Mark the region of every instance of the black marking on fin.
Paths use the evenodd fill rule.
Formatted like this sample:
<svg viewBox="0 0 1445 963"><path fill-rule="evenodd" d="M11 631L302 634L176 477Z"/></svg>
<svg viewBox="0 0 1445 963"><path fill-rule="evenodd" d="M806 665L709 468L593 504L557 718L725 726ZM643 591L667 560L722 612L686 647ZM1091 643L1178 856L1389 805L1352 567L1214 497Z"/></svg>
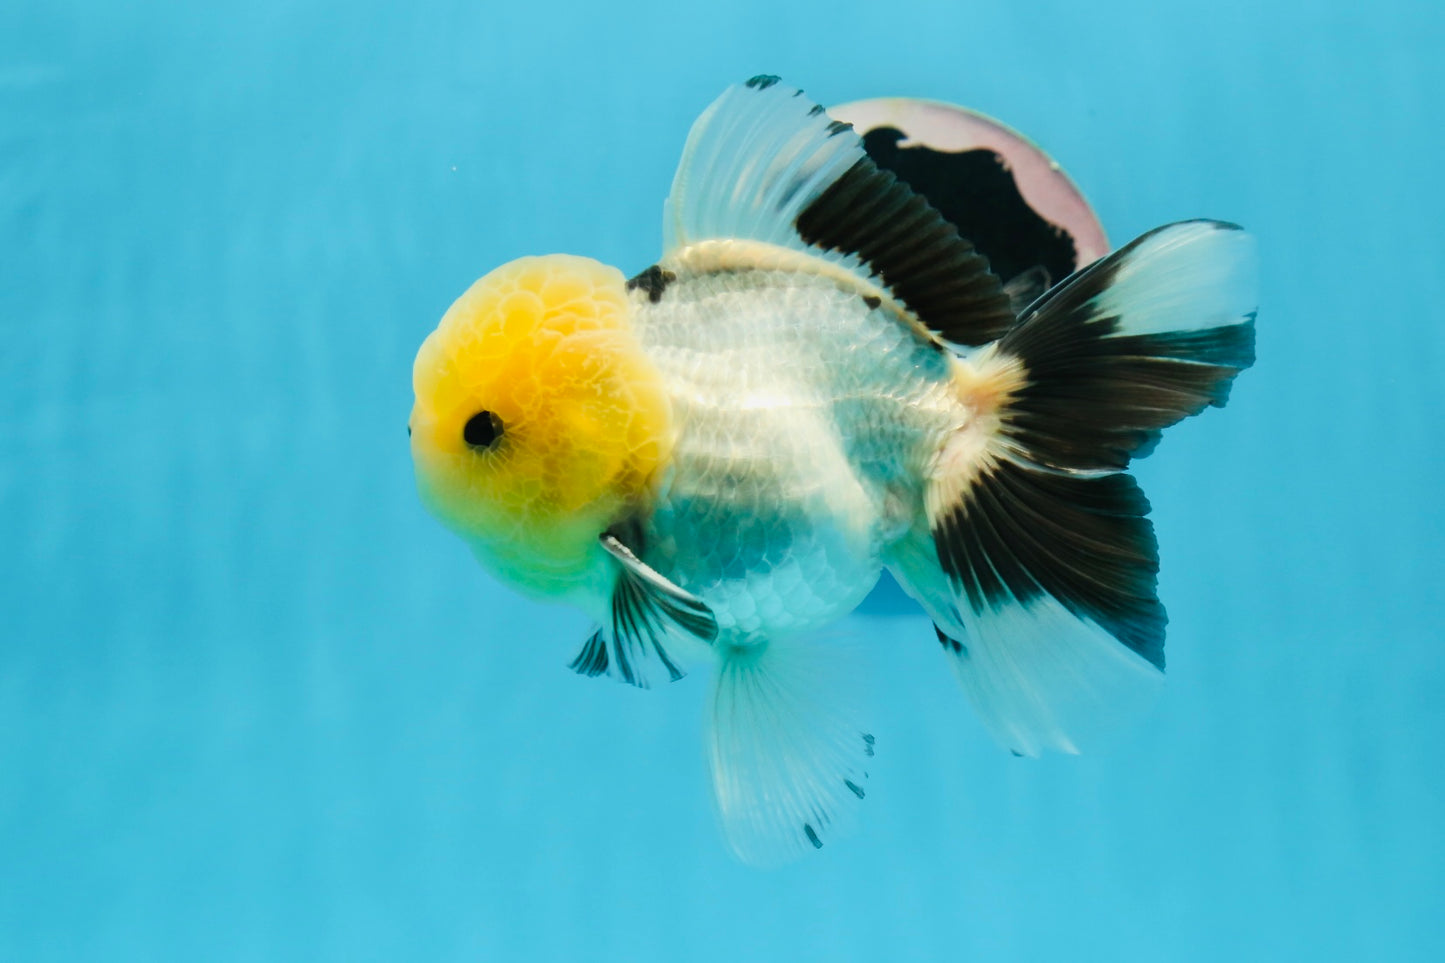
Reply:
<svg viewBox="0 0 1445 963"><path fill-rule="evenodd" d="M935 630L939 641L945 650L956 656L963 658L967 658L969 654L967 647L961 642L948 635L935 623Z"/></svg>
<svg viewBox="0 0 1445 963"><path fill-rule="evenodd" d="M976 346L995 340L1014 324L1015 316L998 278L990 271L988 261L920 196L892 174L879 168L864 156L814 199L797 217L796 228L804 241L824 249L855 254L869 265L926 326L954 344Z"/></svg>
<svg viewBox="0 0 1445 963"><path fill-rule="evenodd" d="M641 546L641 529L634 523L625 523L600 537L602 546L620 563L611 598L610 626L592 635L571 664L572 669L586 675L613 674L626 683L646 688L648 684L640 663L655 658L673 682L684 674L672 660L663 645L670 630L686 633L711 644L718 632L716 620L708 606L649 567L622 541L623 536Z"/></svg>
<svg viewBox="0 0 1445 963"><path fill-rule="evenodd" d="M1011 755L1017 758L1023 758L1024 754L1014 749L1009 749Z"/></svg>
<svg viewBox="0 0 1445 963"><path fill-rule="evenodd" d="M811 825L805 823L803 827L805 834L815 849L822 849L823 843Z"/></svg>
<svg viewBox="0 0 1445 963"><path fill-rule="evenodd" d="M821 115L826 110L821 104L814 104L809 113L809 117Z"/></svg>
<svg viewBox="0 0 1445 963"><path fill-rule="evenodd" d="M647 293L650 302L658 303L667 287L678 278L675 273L663 269L658 265L654 264L627 281L626 286L627 290L642 289Z"/></svg>
<svg viewBox="0 0 1445 963"><path fill-rule="evenodd" d="M830 122L827 127L828 136L834 136L843 132L853 130L853 124L835 119Z"/></svg>
<svg viewBox="0 0 1445 963"><path fill-rule="evenodd" d="M684 674L670 659L661 643L661 633L645 594L633 580L623 577L615 585L612 598L612 617L613 637L616 644L618 669L624 682L646 688L646 680L632 667L632 658L640 653L644 658L650 649L664 666L671 681L677 681Z"/></svg>
<svg viewBox="0 0 1445 963"><path fill-rule="evenodd" d="M1120 318L1099 315L1096 301L1114 282L1120 268L1154 230L1049 291L999 344L999 349L1024 361L1028 380L1009 403L1006 430L1028 453L1027 457L1052 470L1118 471L1152 451L1163 429L1210 406L1223 407L1235 376L1255 361L1253 313L1241 322L1192 330L1119 336ZM1238 229L1221 223L1222 230Z"/></svg>
<svg viewBox="0 0 1445 963"><path fill-rule="evenodd" d="M1088 618L1159 668L1164 668L1163 641L1167 617L1155 594L1158 567L1157 544L1147 516L1149 504L1133 479L1123 473L1086 478L1041 472L1001 459L966 490L962 503L937 520L933 531L939 562L975 613L982 614L1012 604L1026 605L1045 594L1051 595L1076 617Z"/></svg>
<svg viewBox="0 0 1445 963"><path fill-rule="evenodd" d="M606 673L609 666L606 640L600 627L589 638L569 666L574 671L585 676L592 677Z"/></svg>
<svg viewBox="0 0 1445 963"><path fill-rule="evenodd" d="M746 81L745 86L761 91L769 88L779 83L781 78L775 75L762 74L753 77Z"/></svg>
<svg viewBox="0 0 1445 963"><path fill-rule="evenodd" d="M1254 325L1252 320L1238 324L1196 331L1112 337L1118 326L1116 318L1087 319L1051 317L1008 343L1008 351L1025 355L1030 380L1013 401L1012 432L1042 464L1056 469L1121 470L1134 458L1153 452L1163 429L1210 406L1224 407L1234 377L1253 362ZM1061 355L1029 363L1026 352L1036 352L1042 345Z"/></svg>
<svg viewBox="0 0 1445 963"><path fill-rule="evenodd" d="M866 794L864 789L851 781L852 780L845 779L844 784L858 799L864 799Z"/></svg>
<svg viewBox="0 0 1445 963"><path fill-rule="evenodd" d="M954 503L931 520L939 561L968 606L979 616L1013 604L1026 607L1048 594L1079 620L1092 622L1162 671L1166 613L1156 597L1158 554L1146 497L1124 471L1132 459L1151 451L1163 429L1211 405L1224 405L1232 379L1254 361L1254 315L1241 313L1201 328L1133 334L1157 307L1147 296L1137 306L1104 296L1143 243L1156 234L1185 226L1176 223L1149 233L1048 291L997 344L998 355L1022 363L1022 379L1000 410L1002 455L985 461ZM1202 237L1201 228L1228 231L1238 228L1218 222L1194 223L1185 239ZM1138 271L1170 270L1168 264L1143 261ZM1130 274L1139 285L1169 281Z"/></svg>
<svg viewBox="0 0 1445 963"><path fill-rule="evenodd" d="M861 733L865 746L865 756L872 757L875 753L875 740L873 735L869 733Z"/></svg>
<svg viewBox="0 0 1445 963"><path fill-rule="evenodd" d="M863 134L864 149L878 167L892 172L921 195L985 255L998 277L1011 281L1034 266L1043 267L1051 278L1062 279L1080 267L1074 238L1065 230L1043 219L1022 197L1010 168L1000 155L990 150L942 151L920 144L900 148L906 134L892 127L880 127Z"/></svg>
<svg viewBox="0 0 1445 963"><path fill-rule="evenodd" d="M863 297L864 302L870 310L875 310L882 304L882 299L875 295L867 295Z"/></svg>

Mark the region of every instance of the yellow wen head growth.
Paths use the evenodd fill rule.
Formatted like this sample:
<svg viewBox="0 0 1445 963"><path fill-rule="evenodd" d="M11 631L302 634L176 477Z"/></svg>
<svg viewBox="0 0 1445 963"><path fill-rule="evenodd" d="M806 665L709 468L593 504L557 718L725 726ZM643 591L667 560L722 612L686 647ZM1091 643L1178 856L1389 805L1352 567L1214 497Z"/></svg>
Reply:
<svg viewBox="0 0 1445 963"><path fill-rule="evenodd" d="M583 257L553 255L518 259L482 277L453 304L417 354L413 375L415 402L410 421L411 445L420 493L429 509L465 539L498 576L541 595L561 595L587 574L600 532L619 519L645 492L670 448L670 409L658 375L632 334L625 281L620 271Z"/></svg>

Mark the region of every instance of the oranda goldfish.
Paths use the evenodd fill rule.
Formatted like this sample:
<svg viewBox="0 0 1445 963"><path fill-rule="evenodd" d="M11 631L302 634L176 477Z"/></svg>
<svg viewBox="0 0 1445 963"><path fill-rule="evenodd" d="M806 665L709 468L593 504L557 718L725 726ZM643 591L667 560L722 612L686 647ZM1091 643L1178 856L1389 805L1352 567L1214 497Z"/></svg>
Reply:
<svg viewBox="0 0 1445 963"><path fill-rule="evenodd" d="M415 358L411 446L421 498L496 578L531 597L575 605L598 623L571 667L643 686L705 661L713 664L707 740L716 801L728 842L742 859L766 864L822 846L864 796L874 740L833 693L826 626L855 609L886 568L929 617L967 695L995 739L1017 754L1073 750L1107 717L1153 690L1162 678L1165 614L1156 594L1157 553L1146 500L1127 469L1169 425L1225 400L1232 378L1254 360L1255 243L1234 224L1192 220L1155 229L1020 306L972 244L923 197L869 159L854 131L775 77L760 77L726 91L693 125L665 206L663 256L630 279L614 267L571 255L520 258L483 276L452 305Z"/></svg>

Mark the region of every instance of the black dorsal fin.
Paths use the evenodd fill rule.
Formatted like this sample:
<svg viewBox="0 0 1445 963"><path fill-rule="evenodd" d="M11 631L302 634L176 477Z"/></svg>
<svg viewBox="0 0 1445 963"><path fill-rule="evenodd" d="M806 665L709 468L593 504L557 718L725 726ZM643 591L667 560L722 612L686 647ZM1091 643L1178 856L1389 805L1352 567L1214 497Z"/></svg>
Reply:
<svg viewBox="0 0 1445 963"><path fill-rule="evenodd" d="M922 322L944 339L957 345L978 346L996 340L1014 324L1015 316L1007 293L990 269L988 260L924 199L896 177L864 155L799 213L795 227L806 244L859 257Z"/></svg>
<svg viewBox="0 0 1445 963"><path fill-rule="evenodd" d="M989 259L992 269L1007 285L1032 267L1042 267L1052 279L1063 279L1081 267L1076 239L1065 226L1052 223L1037 212L1022 195L1015 168L998 150L984 147L950 151L929 145L929 134L942 133L937 119L928 124L908 125L908 132L889 125L867 130L862 136L868 156L882 169L889 170L924 197ZM959 109L956 114L971 126L983 123L1005 136L995 123ZM1059 170L1053 176L1067 183L1065 175ZM1051 162L1040 153L1039 161Z"/></svg>
<svg viewBox="0 0 1445 963"><path fill-rule="evenodd" d="M1009 299L985 257L919 193L872 161L849 124L833 119L799 91L768 78L729 88L694 122L665 207L665 268L674 255L709 241L752 241L818 256L872 286L885 286L927 332L956 345L979 346L995 340L1015 322Z"/></svg>

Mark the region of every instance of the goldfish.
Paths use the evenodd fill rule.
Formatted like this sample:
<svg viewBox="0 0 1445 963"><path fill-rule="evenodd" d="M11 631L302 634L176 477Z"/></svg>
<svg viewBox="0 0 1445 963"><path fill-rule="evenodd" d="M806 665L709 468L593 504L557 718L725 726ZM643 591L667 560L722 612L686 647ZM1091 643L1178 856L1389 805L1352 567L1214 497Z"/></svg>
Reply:
<svg viewBox="0 0 1445 963"><path fill-rule="evenodd" d="M839 693L831 627L861 603L886 569L917 604L987 731L1015 755L1078 751L1126 707L1149 700L1163 678L1166 615L1157 593L1158 553L1146 499L1128 470L1171 424L1226 401L1233 378L1253 363L1257 278L1255 241L1235 224L1208 220L1180 221L1156 229L1023 300L927 198L870 160L853 128L774 76L761 76L727 89L694 123L665 203L662 257L634 274L567 253L519 258L484 275L453 303L415 356L409 441L421 500L495 578L526 597L573 606L596 622L570 668L642 687L711 667L705 739L717 812L731 850L747 863L776 864L821 847L845 827L866 791L876 740Z"/></svg>

